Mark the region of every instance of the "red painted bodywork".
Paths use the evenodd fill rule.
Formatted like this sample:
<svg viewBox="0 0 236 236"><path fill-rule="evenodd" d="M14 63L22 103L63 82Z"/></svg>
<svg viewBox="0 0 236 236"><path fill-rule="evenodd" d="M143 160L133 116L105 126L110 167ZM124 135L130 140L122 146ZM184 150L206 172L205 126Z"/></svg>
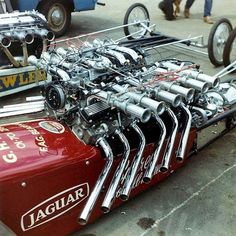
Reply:
<svg viewBox="0 0 236 236"><path fill-rule="evenodd" d="M87 200L106 161L99 149L93 146L86 145L77 138L68 127L64 126L63 133L53 133L39 126L41 120L11 124L0 126L0 220L18 235L38 236L47 235L64 236L81 228L82 226L78 224L78 217L82 210ZM170 170L166 173L157 173L149 184L142 183L140 178L144 172L148 162L148 158L153 151L154 144L147 144L142 162L136 178L136 185L132 191L130 198L141 192L165 178L174 170L183 165L186 159L182 162L177 161L173 154ZM105 185L106 189L100 194L89 220L90 223L102 215L100 207L111 179L120 160L117 156L114 163L108 179ZM193 146L196 135L196 130L191 130L188 142L187 151L187 155ZM80 191L78 192L78 199L74 202L76 198L73 188L79 185ZM112 207L116 207L122 203L117 194L117 198ZM55 206L61 205L65 206L68 202L68 206L55 210ZM132 160L136 150L132 150L129 160ZM178 134L175 144L175 150L177 149L179 140ZM36 221L37 217L37 224L31 227L32 222ZM66 208L67 210L63 215L63 212ZM76 206L72 206L76 201Z"/></svg>

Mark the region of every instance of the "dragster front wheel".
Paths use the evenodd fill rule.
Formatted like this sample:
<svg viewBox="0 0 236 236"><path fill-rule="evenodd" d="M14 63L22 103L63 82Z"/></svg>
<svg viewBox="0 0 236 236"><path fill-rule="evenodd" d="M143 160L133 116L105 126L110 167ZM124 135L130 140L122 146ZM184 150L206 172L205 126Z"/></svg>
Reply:
<svg viewBox="0 0 236 236"><path fill-rule="evenodd" d="M149 27L150 20L149 13L147 9L144 4L139 3L135 3L128 8L125 15L123 24L127 26L124 26L124 32L128 39L137 39L141 38L145 35L146 35L148 31L145 27ZM132 25L127 25L127 24L131 24Z"/></svg>
<svg viewBox="0 0 236 236"><path fill-rule="evenodd" d="M236 61L236 28L234 28L233 32L232 30L226 42L223 54L223 62L225 67ZM234 65L235 69L233 72L236 72L236 65L235 67Z"/></svg>
<svg viewBox="0 0 236 236"><path fill-rule="evenodd" d="M215 22L216 23L212 26L208 39L208 55L210 60L212 64L216 66L220 66L223 65L223 53L226 41L229 36L229 35L233 28L231 22L226 18L222 18Z"/></svg>

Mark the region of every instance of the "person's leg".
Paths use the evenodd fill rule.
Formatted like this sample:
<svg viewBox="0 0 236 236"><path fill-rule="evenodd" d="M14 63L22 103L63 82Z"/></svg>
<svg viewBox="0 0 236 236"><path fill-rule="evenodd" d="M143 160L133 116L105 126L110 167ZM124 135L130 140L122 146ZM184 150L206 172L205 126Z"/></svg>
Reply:
<svg viewBox="0 0 236 236"><path fill-rule="evenodd" d="M187 0L185 5L185 9L190 9L193 4L195 0Z"/></svg>
<svg viewBox="0 0 236 236"><path fill-rule="evenodd" d="M205 0L204 8L204 12L203 16L204 22L211 24L214 23L211 19L210 16L211 16L212 4L212 0Z"/></svg>
<svg viewBox="0 0 236 236"><path fill-rule="evenodd" d="M165 14L165 18L168 20L174 20L175 18L173 14L173 4L172 0L163 0L163 1L159 3L159 7L163 12Z"/></svg>
<svg viewBox="0 0 236 236"><path fill-rule="evenodd" d="M164 14L166 14L165 10L166 12L165 8L165 4L164 1L161 1L158 6L159 8L160 9L161 9Z"/></svg>
<svg viewBox="0 0 236 236"><path fill-rule="evenodd" d="M173 16L173 1L171 0L163 0L165 1L166 11L166 19L168 20L172 20L176 17Z"/></svg>
<svg viewBox="0 0 236 236"><path fill-rule="evenodd" d="M204 9L204 17L212 15L211 14L212 4L212 0L205 0Z"/></svg>
<svg viewBox="0 0 236 236"><path fill-rule="evenodd" d="M187 0L185 6L184 14L186 18L189 18L190 14L189 10L193 4L195 0Z"/></svg>

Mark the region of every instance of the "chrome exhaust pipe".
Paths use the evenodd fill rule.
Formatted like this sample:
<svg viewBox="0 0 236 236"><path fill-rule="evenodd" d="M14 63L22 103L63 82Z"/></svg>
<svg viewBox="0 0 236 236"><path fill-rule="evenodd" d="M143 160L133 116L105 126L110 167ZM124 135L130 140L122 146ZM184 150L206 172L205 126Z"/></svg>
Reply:
<svg viewBox="0 0 236 236"><path fill-rule="evenodd" d="M29 33L26 31L20 31L22 32L17 31L11 32L13 31L9 32L6 35L14 40L18 40L22 42L24 42L28 44L32 44L34 40L34 39L33 35Z"/></svg>
<svg viewBox="0 0 236 236"><path fill-rule="evenodd" d="M155 117L158 124L161 129L160 139L159 140L157 144L154 152L152 156L152 161L151 161L149 166L146 171L145 176L144 174L143 180L145 183L149 183L150 182L152 178L156 167L158 163L158 161L160 157L160 153L164 144L165 139L166 135L166 128L164 123L161 119L160 117L156 116Z"/></svg>
<svg viewBox="0 0 236 236"><path fill-rule="evenodd" d="M116 191L123 173L125 169L130 153L130 146L128 141L124 134L119 130L116 130L115 133L119 138L123 145L124 149L124 154L122 159L119 165L116 170L106 194L106 195L102 204L101 208L104 213L108 213L115 198Z"/></svg>
<svg viewBox="0 0 236 236"><path fill-rule="evenodd" d="M168 171L173 151L175 140L179 124L177 118L174 113L170 108L167 108L166 110L169 114L173 122L173 124L172 131L171 131L169 139L168 139L166 148L163 159L162 164L160 170L160 171L164 172Z"/></svg>
<svg viewBox="0 0 236 236"><path fill-rule="evenodd" d="M200 81L198 80L185 77L181 76L182 77L178 77L180 78L176 80L185 86L193 88L201 92L201 93L205 93L209 90L210 86L209 83Z"/></svg>
<svg viewBox="0 0 236 236"><path fill-rule="evenodd" d="M130 193L132 189L133 183L137 172L140 165L141 160L146 144L146 140L144 135L142 131L136 123L137 122L133 122L131 125L131 127L135 130L138 135L140 139L139 147L131 165L132 167L126 178L120 197L123 201L124 201L128 200Z"/></svg>
<svg viewBox="0 0 236 236"><path fill-rule="evenodd" d="M9 50L8 48L4 47L2 47L2 49L3 51L10 61L14 66L15 67L20 67L21 65L20 64L15 58Z"/></svg>
<svg viewBox="0 0 236 236"><path fill-rule="evenodd" d="M192 115L188 108L183 105L185 104L181 104L181 106L180 106L184 113L185 113L186 119L187 120L181 136L179 146L177 152L176 158L179 160L183 160L185 156L186 149L189 135L191 127L192 117Z"/></svg>
<svg viewBox="0 0 236 236"><path fill-rule="evenodd" d="M22 46L23 56L23 60L21 64L23 65L21 66L27 66L28 64L28 54L27 43L26 42L22 42Z"/></svg>
<svg viewBox="0 0 236 236"><path fill-rule="evenodd" d="M159 102L154 100L147 97L143 94L139 94L132 92L126 92L122 86L121 86L117 84L113 86L113 89L118 92L124 92L126 93L123 94L132 99L136 102L143 106L151 109L155 114L160 115L165 111L165 106L164 102Z"/></svg>
<svg viewBox="0 0 236 236"><path fill-rule="evenodd" d="M53 32L51 31L45 30L47 29L38 28L37 29L33 29L33 31L32 31L34 35L41 37L43 39L45 39L50 42L54 40L55 38L55 36Z"/></svg>
<svg viewBox="0 0 236 236"><path fill-rule="evenodd" d="M113 162L113 155L112 150L105 138L99 138L97 141L97 145L100 145L104 152L107 159L107 161L104 168L101 173L89 197L88 201L87 201L83 210L79 217L78 221L81 225L85 225L88 221L88 219L94 207L98 197L107 178L112 166Z"/></svg>
<svg viewBox="0 0 236 236"><path fill-rule="evenodd" d="M162 89L162 87L167 90L173 93L178 94L184 97L187 101L191 101L193 99L195 91L193 88L186 88L179 85L178 85L174 82L161 81L160 83L161 87Z"/></svg>
<svg viewBox="0 0 236 236"><path fill-rule="evenodd" d="M171 93L167 91L163 90L161 90L158 88L156 89L154 89L156 98L159 100L162 100L170 104L174 107L178 107L182 101L182 99L180 95Z"/></svg>
<svg viewBox="0 0 236 236"><path fill-rule="evenodd" d="M2 35L0 35L0 45L5 48L9 47L11 44L11 39L9 37Z"/></svg>

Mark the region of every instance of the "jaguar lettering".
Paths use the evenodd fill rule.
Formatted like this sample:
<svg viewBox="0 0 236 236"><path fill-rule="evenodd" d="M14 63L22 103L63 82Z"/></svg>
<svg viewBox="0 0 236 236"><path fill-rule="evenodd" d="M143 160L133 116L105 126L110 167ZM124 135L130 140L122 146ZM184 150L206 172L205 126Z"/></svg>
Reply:
<svg viewBox="0 0 236 236"><path fill-rule="evenodd" d="M55 195L41 203L37 205L27 212L21 217L21 227L23 231L26 231L46 223L62 215L76 206L81 202L86 199L89 194L89 187L88 183L84 183L79 185L78 185L68 189Z"/></svg>

